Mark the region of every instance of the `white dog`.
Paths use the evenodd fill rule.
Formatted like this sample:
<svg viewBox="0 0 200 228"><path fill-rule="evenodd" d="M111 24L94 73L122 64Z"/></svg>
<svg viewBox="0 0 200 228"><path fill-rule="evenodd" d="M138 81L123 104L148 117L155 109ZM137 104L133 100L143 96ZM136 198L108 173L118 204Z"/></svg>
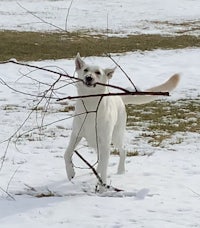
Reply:
<svg viewBox="0 0 200 228"><path fill-rule="evenodd" d="M125 96L107 96L103 97L99 96L93 97L81 98L77 100L75 108L75 114L71 136L68 147L64 155L68 179L71 180L75 175L72 160L72 156L75 148L83 137L88 141L89 146L96 149L98 157L98 164L97 171L102 179L103 183L106 184L107 170L110 152L110 148L111 142L119 151L120 155L120 159L118 167L118 174L121 174L125 172L125 161L126 153L123 148L123 141L126 124L126 113L125 104L142 104L147 103L159 98L159 96L142 95L132 96L129 95ZM87 65L81 58L78 53L75 61L76 71L80 80L77 84L78 95L105 94L109 92L108 87L100 85L97 82L107 84L109 79L112 77L115 69L101 69L100 67ZM175 74L167 81L164 84L145 90L151 92L168 92L174 89L177 85L179 81L179 75Z"/></svg>

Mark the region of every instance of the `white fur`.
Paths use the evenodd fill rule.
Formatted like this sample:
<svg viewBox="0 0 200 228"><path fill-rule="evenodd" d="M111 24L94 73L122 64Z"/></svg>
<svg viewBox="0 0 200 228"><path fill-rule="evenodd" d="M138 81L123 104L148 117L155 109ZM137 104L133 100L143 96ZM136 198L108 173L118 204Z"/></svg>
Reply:
<svg viewBox="0 0 200 228"><path fill-rule="evenodd" d="M140 104L147 103L159 98L159 96L148 96L144 95L140 96L109 96L101 98L102 97L94 97L78 99L75 108L75 116L71 136L68 147L64 155L68 179L70 180L76 175L73 167L72 158L73 153L77 145L84 136L90 147L96 148L98 159L98 165L97 170L101 177L104 183L106 184L107 170L110 152L110 148L111 142L119 151L120 155L120 159L118 167L118 174L121 174L125 172L125 160L126 154L123 148L123 141L126 124L126 115L125 104ZM78 94L80 95L101 94L108 93L108 87L96 84L98 82L107 84L108 80L112 77L115 69L102 69L97 66L92 66L88 65L81 59L79 54L78 54L75 61L78 78L84 80L77 83ZM164 92L170 91L175 88L179 80L179 75L175 75L162 85L151 88L145 91Z"/></svg>

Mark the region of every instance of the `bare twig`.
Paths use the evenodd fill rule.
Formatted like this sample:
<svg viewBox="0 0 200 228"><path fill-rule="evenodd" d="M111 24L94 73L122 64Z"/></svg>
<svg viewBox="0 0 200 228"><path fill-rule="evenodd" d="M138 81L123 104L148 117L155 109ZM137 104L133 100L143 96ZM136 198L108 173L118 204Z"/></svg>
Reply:
<svg viewBox="0 0 200 228"><path fill-rule="evenodd" d="M24 92L16 89L7 84L1 77L0 79L0 84L1 84L7 87L11 90L17 93L18 93L28 96L38 98L39 97L43 97L43 95L36 95L29 93ZM52 98L53 100L53 97Z"/></svg>
<svg viewBox="0 0 200 228"><path fill-rule="evenodd" d="M110 58L118 68L122 71L129 81L133 86L136 92L139 90L137 88L131 79L128 75L123 69L114 59L110 54L106 54L106 56Z"/></svg>
<svg viewBox="0 0 200 228"><path fill-rule="evenodd" d="M43 71L45 71L53 74L58 75L69 78L69 79L73 79L79 81L79 79L74 77L75 76L70 76L69 74L65 73L58 72L53 70L48 69L44 67L35 66L30 64L19 62L12 60L9 60L5 61L1 61L0 64L5 64L12 63L18 65L27 67L40 70Z"/></svg>
<svg viewBox="0 0 200 228"><path fill-rule="evenodd" d="M3 156L1 158L2 162L1 160L0 171L1 171L3 167L6 157L8 151L9 145L11 141L14 137L22 128L30 117L34 110L32 110L25 119L22 123L12 135L7 139L2 142L0 142L1 143L8 142L7 145L6 150L4 152Z"/></svg>
<svg viewBox="0 0 200 228"><path fill-rule="evenodd" d="M11 184L11 182L15 176L17 172L20 167L20 165L15 171L11 177L7 185L6 192L8 192L10 184Z"/></svg>
<svg viewBox="0 0 200 228"><path fill-rule="evenodd" d="M15 198L8 192L1 187L0 186L0 190L5 193L8 197L15 201Z"/></svg>
<svg viewBox="0 0 200 228"><path fill-rule="evenodd" d="M68 32L68 21L70 12L73 2L73 0L71 0L70 5L69 5L66 17L65 26L65 31Z"/></svg>
<svg viewBox="0 0 200 228"><path fill-rule="evenodd" d="M75 152L81 160L85 163L86 163L87 166L92 170L98 181L101 186L107 188L105 189L113 190L117 192L120 192L124 190L120 189L119 189L109 185L105 184L102 179L97 172L93 166L79 153L78 152L76 149Z"/></svg>
<svg viewBox="0 0 200 228"><path fill-rule="evenodd" d="M48 25L64 32L67 32L65 30L58 26L57 26L54 24L46 21L29 10L23 6L18 2L17 3L19 6L20 7L28 13L32 15L34 17L40 21L45 24L49 24Z"/></svg>

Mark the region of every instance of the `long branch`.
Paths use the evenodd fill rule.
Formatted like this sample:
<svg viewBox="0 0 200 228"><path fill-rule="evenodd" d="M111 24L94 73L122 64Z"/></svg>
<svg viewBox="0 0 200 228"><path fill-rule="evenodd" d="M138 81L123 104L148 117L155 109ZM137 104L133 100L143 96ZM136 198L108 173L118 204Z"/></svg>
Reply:
<svg viewBox="0 0 200 228"><path fill-rule="evenodd" d="M129 91L125 93L113 93L97 94L92 94L76 96L68 96L63 98L57 99L57 101L61 101L67 99L71 100L74 99L84 98L97 97L115 96L128 96L126 95L131 96L143 95L164 96L169 96L169 92L142 92L140 91L134 92Z"/></svg>

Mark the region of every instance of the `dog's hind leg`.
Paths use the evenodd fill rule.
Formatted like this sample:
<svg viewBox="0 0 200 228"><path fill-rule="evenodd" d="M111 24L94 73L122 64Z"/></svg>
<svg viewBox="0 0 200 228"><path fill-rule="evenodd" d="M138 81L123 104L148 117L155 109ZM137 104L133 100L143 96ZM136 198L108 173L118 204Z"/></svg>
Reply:
<svg viewBox="0 0 200 228"><path fill-rule="evenodd" d="M119 161L117 174L124 174L125 172L125 162L126 156L126 152L122 147L120 148L119 149L120 160Z"/></svg>
<svg viewBox="0 0 200 228"><path fill-rule="evenodd" d="M126 124L126 115L125 108L121 108L120 111L121 112L119 116L118 122L115 127L113 133L113 137L112 141L114 146L118 149L120 158L118 168L117 174L121 174L125 173L125 164L126 152L123 148L123 144L125 128Z"/></svg>
<svg viewBox="0 0 200 228"><path fill-rule="evenodd" d="M123 144L122 142L123 136L121 133L121 137L120 139L118 135L117 139L118 137L118 141L116 141L116 139L113 141L114 145L117 149L119 152L119 162L118 167L117 174L124 174L125 172L125 166L126 152L123 148Z"/></svg>
<svg viewBox="0 0 200 228"><path fill-rule="evenodd" d="M69 180L71 180L75 175L75 173L72 161L72 156L75 148L78 143L80 142L81 138L82 137L77 137L77 135L73 133L72 133L69 144L64 155L65 162L67 175Z"/></svg>

